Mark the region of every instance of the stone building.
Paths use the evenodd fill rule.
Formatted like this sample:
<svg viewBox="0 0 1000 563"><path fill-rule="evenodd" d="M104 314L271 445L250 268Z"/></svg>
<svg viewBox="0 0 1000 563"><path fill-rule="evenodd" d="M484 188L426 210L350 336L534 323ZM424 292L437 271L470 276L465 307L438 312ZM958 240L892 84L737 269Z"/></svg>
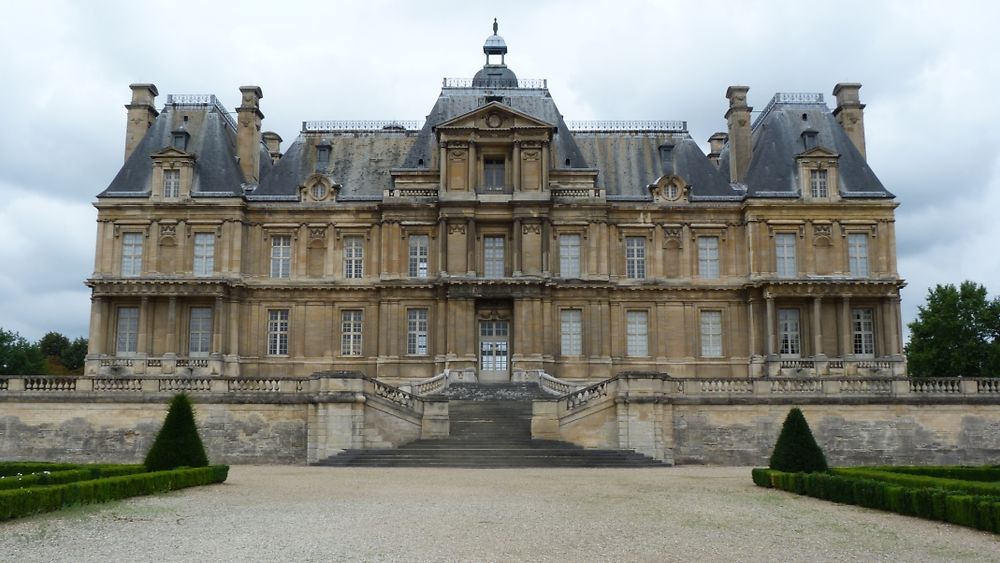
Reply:
<svg viewBox="0 0 1000 563"><path fill-rule="evenodd" d="M486 382L514 380L542 372L570 381L596 381L626 371L654 371L680 378L904 375L894 231L895 201L865 161L864 110L857 83L836 84L832 112L821 94L777 93L759 113L747 105L747 86L732 86L726 91L728 131L711 135L707 156L682 121L565 122L544 80L521 80L505 63L507 45L494 31L483 46L487 64L471 79L447 79L425 122L305 121L297 138L283 150L281 136L262 130L261 87L243 86L235 120L214 95L170 95L158 109L154 84L132 84L123 167L97 199L98 223L87 374L306 376L320 370L350 370L397 384L449 373Z"/></svg>

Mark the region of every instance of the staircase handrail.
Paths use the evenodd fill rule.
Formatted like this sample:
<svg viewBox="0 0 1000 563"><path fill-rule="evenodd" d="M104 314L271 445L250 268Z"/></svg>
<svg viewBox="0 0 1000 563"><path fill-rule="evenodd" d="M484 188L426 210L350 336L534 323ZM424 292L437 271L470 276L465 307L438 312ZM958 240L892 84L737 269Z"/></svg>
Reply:
<svg viewBox="0 0 1000 563"><path fill-rule="evenodd" d="M422 396L430 394L442 392L447 388L450 382L448 375L450 370L446 369L441 373L430 378L418 381L410 384L410 392L417 396Z"/></svg>
<svg viewBox="0 0 1000 563"><path fill-rule="evenodd" d="M583 406L595 398L602 397L607 395L610 384L619 380L621 376L618 375L579 389L560 397L560 400L565 400L566 410L572 410Z"/></svg>
<svg viewBox="0 0 1000 563"><path fill-rule="evenodd" d="M539 370L538 377L538 385L545 392L557 397L561 397L579 390L583 388L584 386L560 379L548 374L543 371Z"/></svg>

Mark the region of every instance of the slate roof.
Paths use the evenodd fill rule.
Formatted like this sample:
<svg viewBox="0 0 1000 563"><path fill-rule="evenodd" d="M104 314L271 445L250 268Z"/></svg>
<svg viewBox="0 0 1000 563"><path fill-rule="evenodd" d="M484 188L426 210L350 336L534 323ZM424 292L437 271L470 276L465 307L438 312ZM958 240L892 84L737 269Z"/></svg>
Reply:
<svg viewBox="0 0 1000 563"><path fill-rule="evenodd" d="M816 131L816 145L841 155L838 162L839 192L843 198L894 198L895 196L884 187L824 102L821 94L807 95L817 101L781 101L794 95L776 94L761 116L754 122L752 136L752 157L745 181L748 197L799 197L800 180L795 157L806 150L801 134L808 129ZM728 180L730 152L728 144L720 155L720 170Z"/></svg>
<svg viewBox="0 0 1000 563"><path fill-rule="evenodd" d="M137 197L148 196L151 190L152 162L150 156L172 144L172 132L183 124L190 136L185 152L195 154L194 177L191 197L242 197L244 179L236 157L235 132L230 119L222 114L223 109L213 99L213 103L180 104L168 103L107 188L97 197ZM271 160L263 144L261 150L261 182L266 181L271 169ZM185 114L189 118L187 122L182 121Z"/></svg>

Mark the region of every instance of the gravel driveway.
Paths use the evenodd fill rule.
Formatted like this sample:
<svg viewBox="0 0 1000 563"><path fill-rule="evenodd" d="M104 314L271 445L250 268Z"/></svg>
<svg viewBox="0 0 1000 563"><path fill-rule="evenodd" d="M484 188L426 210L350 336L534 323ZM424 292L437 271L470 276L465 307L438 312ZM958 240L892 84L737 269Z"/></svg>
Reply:
<svg viewBox="0 0 1000 563"><path fill-rule="evenodd" d="M638 469L505 469L501 470L321 468L284 466L233 466L228 483L0 523L0 561L283 561L376 560L427 561L628 561L1000 561L1000 537L955 526L815 500L752 486L748 468L697 467Z"/></svg>

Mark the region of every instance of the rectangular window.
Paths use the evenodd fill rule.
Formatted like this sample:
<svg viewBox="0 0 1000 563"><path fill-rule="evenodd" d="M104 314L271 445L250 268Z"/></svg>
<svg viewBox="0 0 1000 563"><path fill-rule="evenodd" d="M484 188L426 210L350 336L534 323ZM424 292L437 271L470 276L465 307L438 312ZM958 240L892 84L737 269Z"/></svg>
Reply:
<svg viewBox="0 0 1000 563"><path fill-rule="evenodd" d="M189 330L189 355L192 357L202 357L207 356L210 352L211 342L213 330L213 316L211 308L203 307L198 307L190 309Z"/></svg>
<svg viewBox="0 0 1000 563"><path fill-rule="evenodd" d="M701 346L701 356L715 358L722 356L722 315L721 311L702 311L700 320Z"/></svg>
<svg viewBox="0 0 1000 563"><path fill-rule="evenodd" d="M631 357L648 357L648 313L645 311L626 311L626 320L627 355Z"/></svg>
<svg viewBox="0 0 1000 563"><path fill-rule="evenodd" d="M561 320L560 328L561 340L561 354L565 356L577 356L582 354L582 311L578 309L565 309L560 312Z"/></svg>
<svg viewBox="0 0 1000 563"><path fill-rule="evenodd" d="M428 278L429 250L429 237L426 235L411 235L409 238L409 247L408 276L418 278Z"/></svg>
<svg viewBox="0 0 1000 563"><path fill-rule="evenodd" d="M625 256L626 264L626 277L630 279L644 279L646 276L646 241L645 237L626 237L626 252Z"/></svg>
<svg viewBox="0 0 1000 563"><path fill-rule="evenodd" d="M505 260L504 251L505 239L501 236L486 236L484 239L484 277L489 278L503 278L505 275Z"/></svg>
<svg viewBox="0 0 1000 563"><path fill-rule="evenodd" d="M505 188L505 160L502 158L484 158L484 187L488 188L501 189Z"/></svg>
<svg viewBox="0 0 1000 563"><path fill-rule="evenodd" d="M814 198L824 198L828 197L827 177L828 178L827 170L812 170L810 176L810 184L811 196Z"/></svg>
<svg viewBox="0 0 1000 563"><path fill-rule="evenodd" d="M869 308L857 308L852 310L852 323L853 351L855 355L864 356L874 356L875 352L874 329L874 317L873 310Z"/></svg>
<svg viewBox="0 0 1000 563"><path fill-rule="evenodd" d="M142 266L143 237L143 233L124 233L122 236L122 252L121 275L124 277L135 277L140 275Z"/></svg>
<svg viewBox="0 0 1000 563"><path fill-rule="evenodd" d="M560 276L564 278L579 278L581 271L580 267L581 251L581 236L577 234L564 234L559 236L559 246Z"/></svg>
<svg viewBox="0 0 1000 563"><path fill-rule="evenodd" d="M214 253L215 233L195 233L194 238L194 255L193 272L195 276L211 276L214 272Z"/></svg>
<svg viewBox="0 0 1000 563"><path fill-rule="evenodd" d="M271 253L270 278L282 278L286 279L290 277L291 249L291 237L286 235L271 237Z"/></svg>
<svg viewBox="0 0 1000 563"><path fill-rule="evenodd" d="M779 353L784 356L790 356L797 357L801 354L800 341L800 334L799 309L778 309L778 315L780 344L779 349Z"/></svg>
<svg viewBox="0 0 1000 563"><path fill-rule="evenodd" d="M428 330L427 309L409 309L407 312L407 355L428 355Z"/></svg>
<svg viewBox="0 0 1000 563"><path fill-rule="evenodd" d="M358 310L342 311L342 331L341 354L345 356L362 356L362 311Z"/></svg>
<svg viewBox="0 0 1000 563"><path fill-rule="evenodd" d="M720 274L719 269L719 237L709 236L698 238L698 272L700 277L706 279L718 279Z"/></svg>
<svg viewBox="0 0 1000 563"><path fill-rule="evenodd" d="M848 239L849 273L855 277L867 277L869 274L868 251L868 235L863 233L849 233Z"/></svg>
<svg viewBox="0 0 1000 563"><path fill-rule="evenodd" d="M268 310L268 327L267 354L273 356L283 356L288 355L289 315L289 310L285 309Z"/></svg>
<svg viewBox="0 0 1000 563"><path fill-rule="evenodd" d="M778 277L787 278L791 278L797 276L796 251L796 238L795 234L785 233L780 233L774 235L775 247L776 269Z"/></svg>
<svg viewBox="0 0 1000 563"><path fill-rule="evenodd" d="M129 355L137 353L139 309L135 307L122 307L117 309L118 317L117 321L116 344L116 355Z"/></svg>
<svg viewBox="0 0 1000 563"><path fill-rule="evenodd" d="M163 171L163 198L175 198L179 197L180 179L180 171L176 169L168 169Z"/></svg>
<svg viewBox="0 0 1000 563"><path fill-rule="evenodd" d="M352 236L344 238L344 248L343 252L344 270L344 277L350 279L359 279L363 277L364 270L363 265L364 260L363 253L363 237Z"/></svg>

